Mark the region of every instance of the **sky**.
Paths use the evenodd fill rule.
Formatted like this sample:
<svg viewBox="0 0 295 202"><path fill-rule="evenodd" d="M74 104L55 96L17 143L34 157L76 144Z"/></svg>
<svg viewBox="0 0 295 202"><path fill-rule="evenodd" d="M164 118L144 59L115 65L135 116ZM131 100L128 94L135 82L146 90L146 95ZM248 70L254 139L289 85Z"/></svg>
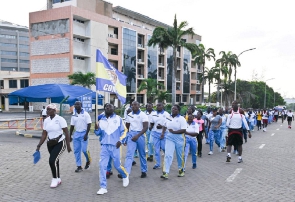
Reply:
<svg viewBox="0 0 295 202"><path fill-rule="evenodd" d="M129 0L107 0L115 6L121 6L128 9L142 14L169 25L173 24L174 17L175 13L179 22L186 20L189 24L188 28L193 27L196 34L202 35L202 39L201 43L205 45L206 49L211 48L215 49L216 59L220 58L220 51L231 52L238 55L245 50L256 48L255 50L245 52L238 57L241 65L237 70L237 78L240 79L251 81L254 75L262 81L266 81L267 85L271 87L284 97L295 98L295 91L292 83L295 73L295 29L294 22L295 16L293 0L284 0L280 1L270 0L183 0L151 0L147 1ZM0 8L0 20L8 21L20 25L29 26L29 12L32 12L46 9L46 4L47 0L8 0L2 2ZM214 67L214 62L210 61L205 65L209 68Z"/></svg>

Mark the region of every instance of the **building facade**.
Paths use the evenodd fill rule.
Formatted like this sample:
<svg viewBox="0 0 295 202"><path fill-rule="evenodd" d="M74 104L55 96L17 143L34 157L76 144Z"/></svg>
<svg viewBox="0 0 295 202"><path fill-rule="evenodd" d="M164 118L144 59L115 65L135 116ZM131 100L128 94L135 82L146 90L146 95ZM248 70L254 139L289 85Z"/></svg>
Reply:
<svg viewBox="0 0 295 202"><path fill-rule="evenodd" d="M3 110L9 110L9 108L23 108L22 104L17 104L9 106L9 102L7 95L15 90L29 86L30 67L29 66L30 61L29 50L29 31L28 27L18 25L8 22L0 20L0 107Z"/></svg>
<svg viewBox="0 0 295 202"><path fill-rule="evenodd" d="M48 0L47 10L30 13L30 49L31 53L30 57L31 61L31 85L37 85L47 83L69 83L67 75L80 71L84 73L96 71L96 49L100 49L102 53L106 56L112 65L120 71L127 75L127 100L134 99L142 103L146 103L147 98L144 92L137 93L137 89L141 82L146 78L152 78L156 79L165 86L165 90L171 91L172 83L171 70L172 72L172 49L161 50L157 47L148 47L147 44L152 34L154 28L159 26L168 27L167 25L143 15L119 6L115 7L110 3L102 0ZM198 79L202 71L193 64L190 52L182 48L178 48L177 52L178 68L176 77L177 87L177 102L186 103L200 103L201 87ZM202 38L198 35L183 38L188 42L193 43L199 43ZM107 101L116 99L115 95L106 96Z"/></svg>

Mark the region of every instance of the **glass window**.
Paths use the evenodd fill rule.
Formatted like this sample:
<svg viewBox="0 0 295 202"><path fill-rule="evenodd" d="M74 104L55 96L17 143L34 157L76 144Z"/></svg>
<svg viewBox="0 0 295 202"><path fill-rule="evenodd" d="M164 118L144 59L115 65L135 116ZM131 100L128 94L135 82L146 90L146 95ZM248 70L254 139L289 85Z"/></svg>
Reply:
<svg viewBox="0 0 295 202"><path fill-rule="evenodd" d="M137 97L137 102L141 103L142 105L144 102L144 95L142 94L138 94Z"/></svg>
<svg viewBox="0 0 295 202"><path fill-rule="evenodd" d="M196 102L200 102L200 95L196 95Z"/></svg>
<svg viewBox="0 0 295 202"><path fill-rule="evenodd" d="M29 45L21 44L19 44L19 47L22 48L29 48Z"/></svg>
<svg viewBox="0 0 295 202"><path fill-rule="evenodd" d="M9 80L9 88L17 88L17 80Z"/></svg>
<svg viewBox="0 0 295 202"><path fill-rule="evenodd" d="M2 67L1 70L4 71L16 71L16 68L14 67Z"/></svg>
<svg viewBox="0 0 295 202"><path fill-rule="evenodd" d="M182 95L182 102L187 102L187 95Z"/></svg>
<svg viewBox="0 0 295 202"><path fill-rule="evenodd" d="M20 72L29 72L31 70L28 68L20 68Z"/></svg>
<svg viewBox="0 0 295 202"><path fill-rule="evenodd" d="M29 64L30 61L28 60L20 60L20 63L24 63Z"/></svg>
<svg viewBox="0 0 295 202"><path fill-rule="evenodd" d="M29 53L23 52L18 53L21 55L19 56L29 56Z"/></svg>
<svg viewBox="0 0 295 202"><path fill-rule="evenodd" d="M5 58L1 58L1 62L8 62L13 63L17 63L17 59L11 59Z"/></svg>
<svg viewBox="0 0 295 202"><path fill-rule="evenodd" d="M153 46L149 47L148 48L148 58L147 56L148 62L148 78L158 79L157 78L157 73L158 69L157 68L158 65L157 64L158 59L157 46L153 47ZM149 34L148 39L149 41L151 37L151 36ZM164 75L163 76L164 78Z"/></svg>
<svg viewBox="0 0 295 202"><path fill-rule="evenodd" d="M176 96L176 102L180 102L180 95L178 93Z"/></svg>
<svg viewBox="0 0 295 202"><path fill-rule="evenodd" d="M17 52L15 51L1 51L1 54L4 55L11 55L16 56L17 54Z"/></svg>
<svg viewBox="0 0 295 202"><path fill-rule="evenodd" d="M29 40L29 37L25 36L19 36L19 40Z"/></svg>
<svg viewBox="0 0 295 202"><path fill-rule="evenodd" d="M21 79L20 82L20 87L23 88L30 86L29 85L29 80L27 79Z"/></svg>
<svg viewBox="0 0 295 202"><path fill-rule="evenodd" d="M3 89L4 87L4 80L0 80L0 89Z"/></svg>
<svg viewBox="0 0 295 202"><path fill-rule="evenodd" d="M0 34L0 38L2 38L15 39L16 37L17 36L10 35Z"/></svg>
<svg viewBox="0 0 295 202"><path fill-rule="evenodd" d="M6 43L0 43L0 46L5 47L16 47L16 44Z"/></svg>
<svg viewBox="0 0 295 202"><path fill-rule="evenodd" d="M190 52L186 49L184 47L183 64L183 83L182 88L183 86L183 91L181 92L186 93L190 93L190 65L191 61L190 56Z"/></svg>

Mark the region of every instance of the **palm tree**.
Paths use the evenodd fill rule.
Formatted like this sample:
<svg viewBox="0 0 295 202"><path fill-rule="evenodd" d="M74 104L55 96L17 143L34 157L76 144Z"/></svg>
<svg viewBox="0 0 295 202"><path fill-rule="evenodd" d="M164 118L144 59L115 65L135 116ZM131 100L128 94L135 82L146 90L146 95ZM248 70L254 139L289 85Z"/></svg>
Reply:
<svg viewBox="0 0 295 202"><path fill-rule="evenodd" d="M209 88L208 100L210 104L211 102L211 83L213 83L213 80L216 79L217 71L215 68L212 68L210 69L206 67L205 66L204 77L201 77L201 80L204 81L205 84L207 79L208 82Z"/></svg>
<svg viewBox="0 0 295 202"><path fill-rule="evenodd" d="M188 25L189 24L185 21L181 22L178 26L177 20L175 15L173 26L173 27L164 28L162 27L158 27L154 29L153 34L148 43L148 46L154 46L158 45L161 49L165 49L169 47L173 47L173 59L172 68L173 66L172 75L172 104L175 104L176 98L176 82L175 77L177 69L177 48L180 47L184 47L189 50L189 51L194 52L198 49L197 45L192 43L186 43L182 38L187 35L193 35L195 34L192 27L185 30L182 29L185 29Z"/></svg>
<svg viewBox="0 0 295 202"><path fill-rule="evenodd" d="M137 90L138 93L144 90L146 90L147 99L148 103L152 103L155 99L155 98L158 93L158 88L160 88L165 87L160 83L158 83L156 79L149 78L147 79L143 79Z"/></svg>
<svg viewBox="0 0 295 202"><path fill-rule="evenodd" d="M216 98L216 102L219 102L219 97L220 89L223 87L220 87L224 84L220 83L223 81L221 77L222 76L223 76L225 81L227 80L228 72L228 70L226 66L222 66L221 63L218 63L218 59L215 64L215 67L213 67L215 71L215 78L217 81L217 89Z"/></svg>
<svg viewBox="0 0 295 202"><path fill-rule="evenodd" d="M171 101L171 94L167 91L158 91L158 93L154 101L157 100L159 101L157 102L162 102L166 101L169 102Z"/></svg>
<svg viewBox="0 0 295 202"><path fill-rule="evenodd" d="M215 60L215 56L214 49L210 48L209 48L206 50L204 45L203 44L199 44L197 51L195 51L192 57L193 59L194 57L194 64L196 64L200 67L202 67L202 77L204 77L205 66L206 58L209 62L210 61L212 57L214 61ZM204 101L204 81L202 81L202 104Z"/></svg>
<svg viewBox="0 0 295 202"><path fill-rule="evenodd" d="M91 88L91 86L96 84L96 77L95 73L91 72L86 72L88 73L84 74L83 73L79 71L80 72L76 72L71 75L68 75L68 77L71 81L70 85L80 85L84 87Z"/></svg>

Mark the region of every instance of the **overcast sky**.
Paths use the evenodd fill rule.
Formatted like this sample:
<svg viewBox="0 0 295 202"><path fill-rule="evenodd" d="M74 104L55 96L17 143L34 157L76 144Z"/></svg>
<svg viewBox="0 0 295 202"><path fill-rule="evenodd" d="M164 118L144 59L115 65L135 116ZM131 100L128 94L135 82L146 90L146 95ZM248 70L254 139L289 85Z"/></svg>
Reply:
<svg viewBox="0 0 295 202"><path fill-rule="evenodd" d="M274 1L276 0L180 0L151 0L147 1L129 0L108 0L115 6L119 5L170 25L172 25L175 13L177 16L178 21L188 21L189 27L193 27L196 33L202 36L202 42L206 48L213 48L219 59L219 51L231 51L238 55L243 51L252 48L256 48L256 50L245 52L239 58L242 66L238 68L237 77L248 81L252 80L253 70L263 81L272 78L276 79L267 81L267 85L272 87L283 96L291 98L295 96L295 92L293 83L295 72L294 63L295 65L295 22L294 1L290 0ZM46 0L10 0L1 3L0 12L0 19L26 26L28 26L28 13L33 11L44 10L46 7ZM207 64L209 68L213 66L212 62Z"/></svg>

